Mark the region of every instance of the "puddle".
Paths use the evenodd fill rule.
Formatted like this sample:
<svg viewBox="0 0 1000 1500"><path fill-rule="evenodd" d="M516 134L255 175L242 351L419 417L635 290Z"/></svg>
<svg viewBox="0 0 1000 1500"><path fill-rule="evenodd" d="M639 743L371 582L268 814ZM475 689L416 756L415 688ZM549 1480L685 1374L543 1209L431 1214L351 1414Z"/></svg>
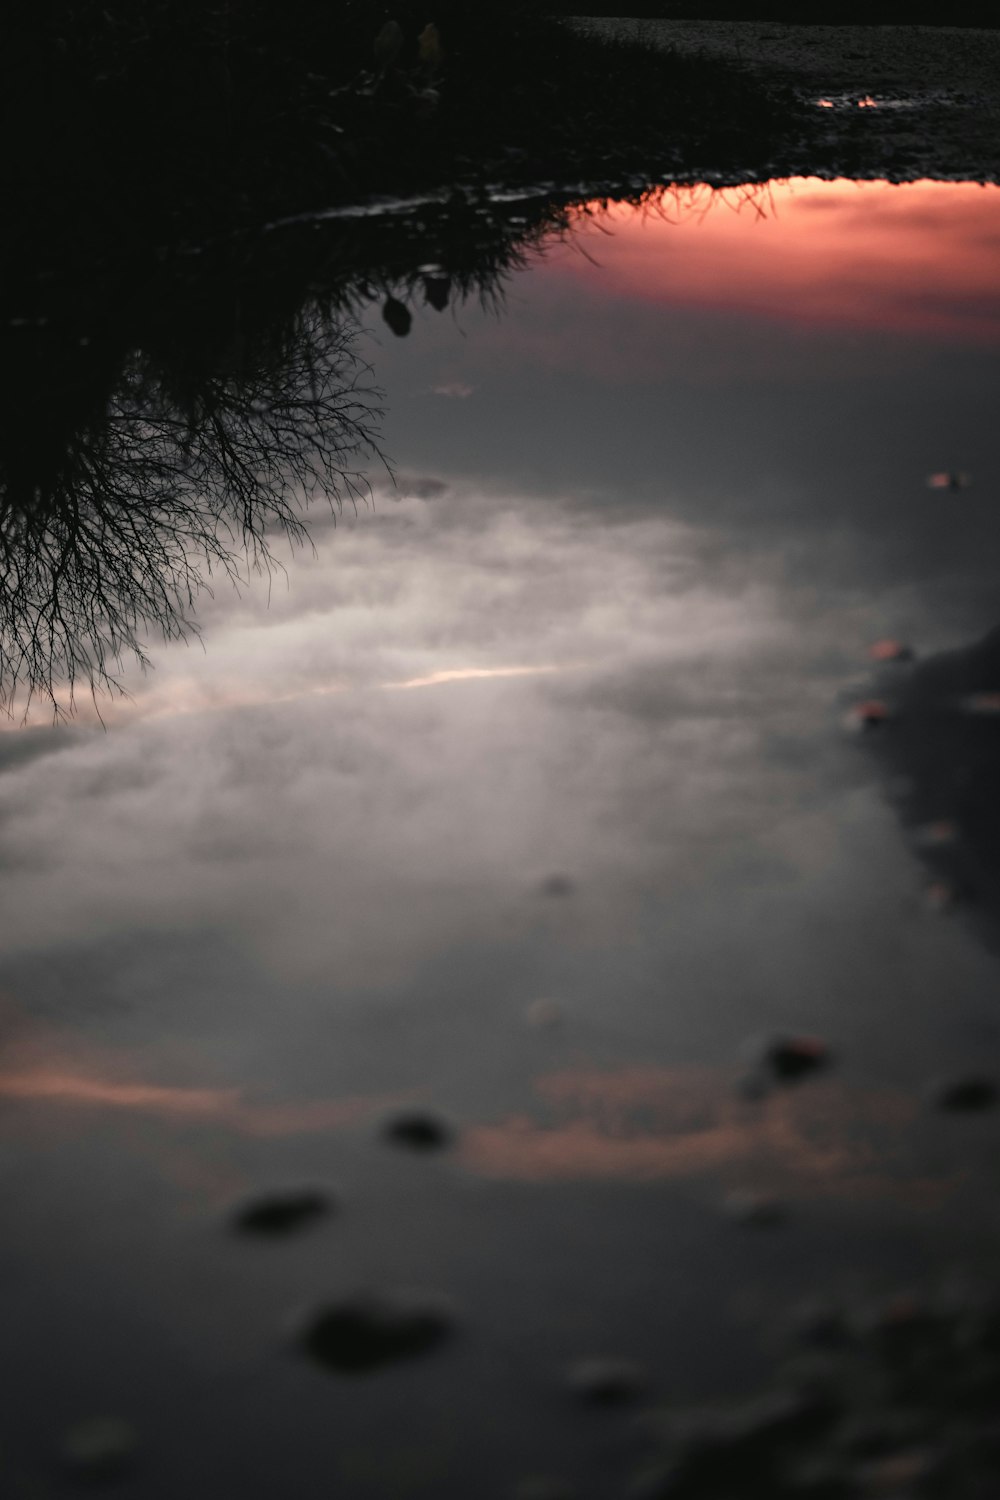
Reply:
<svg viewBox="0 0 1000 1500"><path fill-rule="evenodd" d="M997 451L1000 189L958 184L826 183L812 179L720 191L688 187L636 206L591 204L519 221L487 279L436 242L408 266L387 256L355 269L329 346L304 324L289 341L311 444L296 446L308 546L258 525L285 569L229 585L225 545L188 605L201 638L160 640L143 616L133 622L149 668L123 661L120 694L79 700L75 724L51 727L42 699L0 733L0 1164L6 1208L1 1296L10 1384L0 1430L15 1493L69 1494L62 1449L128 1455L121 1493L449 1500L557 1475L587 1497L623 1492L644 1455L637 1430L616 1410L582 1411L567 1370L642 1371L642 1401L685 1403L751 1388L772 1369L775 1333L804 1297L869 1298L996 1266L998 1110L935 1111L927 1096L935 1080L981 1078L1000 1038L986 906L993 901ZM377 438L396 475L350 460L372 484L338 515L326 507L312 446L338 431L318 419L309 372L334 369L354 313L364 325L351 354L383 392ZM214 416L274 414L273 382L245 406L251 300L217 334L229 362ZM314 1207L318 1186L337 1208L298 1233L233 1234L233 1205ZM972 837L985 918L925 899ZM827 1063L746 1088L747 1059L790 1051ZM319 1314L336 1317L336 1357L320 1370L297 1347ZM400 1149L398 1121L441 1130L440 1149ZM447 1340L423 1339L425 1309L447 1305ZM846 734L852 706L877 703L878 724ZM340 225L314 232L327 276ZM930 737L895 731L907 712L933 720ZM152 592L163 554L143 554Z"/></svg>

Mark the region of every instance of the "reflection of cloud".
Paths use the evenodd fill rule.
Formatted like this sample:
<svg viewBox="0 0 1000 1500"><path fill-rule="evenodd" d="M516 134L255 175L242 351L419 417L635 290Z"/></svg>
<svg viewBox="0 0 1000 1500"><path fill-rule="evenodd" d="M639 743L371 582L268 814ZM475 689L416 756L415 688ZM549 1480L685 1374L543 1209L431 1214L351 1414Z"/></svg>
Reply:
<svg viewBox="0 0 1000 1500"><path fill-rule="evenodd" d="M396 480L396 493L403 498L412 498L424 500L436 499L447 494L449 487L448 483L442 479L430 476L399 474Z"/></svg>
<svg viewBox="0 0 1000 1500"><path fill-rule="evenodd" d="M750 1176L755 1183L800 1196L897 1196L934 1205L953 1186L949 1180L927 1180L905 1165L899 1135L915 1117L918 1107L908 1095L892 1090L852 1091L835 1082L777 1093L764 1102L751 1104L736 1095L734 1075L705 1068L632 1067L610 1072L585 1069L549 1075L538 1081L537 1091L555 1119L543 1124L523 1114L467 1132L462 1159L468 1168L487 1176L539 1181L588 1178L663 1179L713 1175L738 1181Z"/></svg>
<svg viewBox="0 0 1000 1500"><path fill-rule="evenodd" d="M607 266L594 266L582 255L562 262L559 269L642 301L738 312L781 322L825 326L852 325L994 343L1000 335L1000 297L997 290L994 241L998 188L970 184L800 181L769 184L767 206L751 205L754 222L740 212L698 213L679 204L675 216L640 215L625 207L613 208L600 222L615 235L615 251ZM947 215L947 235L942 234L942 216Z"/></svg>
<svg viewBox="0 0 1000 1500"><path fill-rule="evenodd" d="M17 721L0 722L0 772L20 766L28 762L71 747L79 742L79 731L65 725L41 726L30 728L19 726Z"/></svg>
<svg viewBox="0 0 1000 1500"><path fill-rule="evenodd" d="M398 1096L386 1097L359 1096L341 1099L278 1104L255 1103L246 1099L240 1089L185 1088L114 1079L44 1067L0 1075L0 1097L62 1106L136 1112L178 1122L215 1123L250 1136L271 1137L321 1132L351 1125L398 1101Z"/></svg>
<svg viewBox="0 0 1000 1500"><path fill-rule="evenodd" d="M758 754L765 730L798 744L826 722L829 692L808 631L797 631L791 647L813 672L806 691L789 669L790 631L775 582L721 566L699 532L658 515L627 512L606 527L602 515L458 488L431 506L404 500L321 543L296 576L294 602L277 589L265 613L266 580L215 620L205 653L167 646L149 679L133 679L134 699L107 706L108 735L88 735L56 776L26 765L4 801L0 856L20 873L4 886L1 925L13 950L137 929L147 933L216 929L284 973L336 973L346 990L404 985L442 954L491 942L511 916L530 871L569 870L589 892L605 891L572 943L610 943L634 917L635 878L677 898L704 880L739 881L727 848L775 829L774 807L798 793L781 765ZM694 950L697 924L678 916L658 941ZM801 780L811 797L817 782L811 762Z"/></svg>
<svg viewBox="0 0 1000 1500"><path fill-rule="evenodd" d="M466 399L474 393L475 387L462 381L452 381L438 384L431 387L432 394L448 398L459 399Z"/></svg>

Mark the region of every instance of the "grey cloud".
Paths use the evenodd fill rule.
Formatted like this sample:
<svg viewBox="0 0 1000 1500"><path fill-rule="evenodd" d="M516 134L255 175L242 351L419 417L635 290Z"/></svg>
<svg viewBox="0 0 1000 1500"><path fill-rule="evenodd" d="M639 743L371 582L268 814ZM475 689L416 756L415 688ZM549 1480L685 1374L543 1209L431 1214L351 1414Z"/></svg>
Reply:
<svg viewBox="0 0 1000 1500"><path fill-rule="evenodd" d="M430 476L413 476L401 475L396 478L400 494L405 497L410 497L424 500L435 499L448 493L449 484L442 479Z"/></svg>
<svg viewBox="0 0 1000 1500"><path fill-rule="evenodd" d="M0 773L13 770L31 761L77 746L87 732L71 725L59 724L58 725L10 730L0 734Z"/></svg>

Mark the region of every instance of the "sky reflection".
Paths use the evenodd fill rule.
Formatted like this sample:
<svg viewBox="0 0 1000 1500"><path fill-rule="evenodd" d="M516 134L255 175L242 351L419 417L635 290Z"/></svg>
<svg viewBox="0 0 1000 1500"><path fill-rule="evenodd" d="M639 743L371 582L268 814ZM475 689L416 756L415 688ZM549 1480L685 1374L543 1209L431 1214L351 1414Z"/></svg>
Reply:
<svg viewBox="0 0 1000 1500"><path fill-rule="evenodd" d="M616 237L612 252L597 233L585 238L594 263L580 256L568 262L572 274L592 283L603 278L612 293L640 301L717 311L812 329L853 328L992 345L1000 338L1000 294L996 274L998 186L973 184L834 182L807 179L761 185L758 191L678 190L664 198L661 210L641 217L621 205L596 219L601 230Z"/></svg>

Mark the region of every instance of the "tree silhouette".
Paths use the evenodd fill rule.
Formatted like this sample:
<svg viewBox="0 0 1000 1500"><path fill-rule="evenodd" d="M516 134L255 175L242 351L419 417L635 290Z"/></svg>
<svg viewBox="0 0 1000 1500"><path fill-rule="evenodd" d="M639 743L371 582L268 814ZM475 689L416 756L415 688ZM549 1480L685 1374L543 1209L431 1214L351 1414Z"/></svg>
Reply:
<svg viewBox="0 0 1000 1500"><path fill-rule="evenodd" d="M298 544L308 541L303 512L316 500L336 509L369 494L360 462L378 453L374 433L382 409L368 369L358 357L351 325L312 312L300 313L281 341L235 371L212 371L181 392L142 353L129 356L102 407L71 428L54 461L25 462L23 445L9 442L0 449L0 704L9 714L45 698L56 715L69 711L78 689L114 688L122 659L133 655L145 664L144 636L154 628L167 640L196 631L191 612L196 598L219 574L234 579L274 566L273 536Z"/></svg>

